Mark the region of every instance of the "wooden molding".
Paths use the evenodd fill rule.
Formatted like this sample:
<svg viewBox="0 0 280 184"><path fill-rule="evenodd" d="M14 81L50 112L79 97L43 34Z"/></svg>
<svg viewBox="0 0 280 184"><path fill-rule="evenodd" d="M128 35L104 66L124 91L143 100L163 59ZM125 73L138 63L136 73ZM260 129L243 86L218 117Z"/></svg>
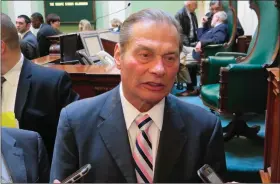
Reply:
<svg viewBox="0 0 280 184"><path fill-rule="evenodd" d="M249 59L253 54L255 50L255 48L257 44L259 36L260 22L260 12L259 7L255 4L256 3L252 0L249 1L250 5L250 8L254 10L256 13L258 19L257 34L254 45L253 46L253 47L250 52L247 56L239 59L238 62L244 62L248 60L249 60Z"/></svg>
<svg viewBox="0 0 280 184"><path fill-rule="evenodd" d="M207 73L209 65L209 59L207 58L203 58L201 59L200 68L200 75L201 73L200 82L200 87L205 84L206 84L207 77Z"/></svg>
<svg viewBox="0 0 280 184"><path fill-rule="evenodd" d="M229 9L231 9L233 16L233 22L232 33L230 38L228 42L224 44L224 47L227 48L231 46L236 39L237 25L237 13L232 4L232 0L230 0L229 3Z"/></svg>
<svg viewBox="0 0 280 184"><path fill-rule="evenodd" d="M228 73L229 71L227 67L221 67L220 72L220 82L219 80L220 86L220 94L219 94L220 96L219 101L220 111L222 112L226 111L226 106L228 99L228 95L227 97L228 91L228 85L227 87L228 81Z"/></svg>

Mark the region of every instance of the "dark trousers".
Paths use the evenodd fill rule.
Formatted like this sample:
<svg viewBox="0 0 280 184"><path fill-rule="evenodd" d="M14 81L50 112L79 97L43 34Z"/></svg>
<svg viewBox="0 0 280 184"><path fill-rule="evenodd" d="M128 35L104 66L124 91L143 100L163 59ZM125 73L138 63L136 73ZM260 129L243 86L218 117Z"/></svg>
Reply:
<svg viewBox="0 0 280 184"><path fill-rule="evenodd" d="M197 75L199 67L199 64L194 64L192 65L188 65L188 68L190 76L192 82L189 84L187 84L187 90L194 90L197 85Z"/></svg>

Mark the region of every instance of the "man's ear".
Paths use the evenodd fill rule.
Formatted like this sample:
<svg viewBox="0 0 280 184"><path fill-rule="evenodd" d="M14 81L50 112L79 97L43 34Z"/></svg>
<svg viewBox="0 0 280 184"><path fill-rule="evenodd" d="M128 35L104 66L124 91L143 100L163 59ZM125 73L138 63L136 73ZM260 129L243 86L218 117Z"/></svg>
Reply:
<svg viewBox="0 0 280 184"><path fill-rule="evenodd" d="M1 40L1 57L4 53L6 48L6 46L5 42Z"/></svg>
<svg viewBox="0 0 280 184"><path fill-rule="evenodd" d="M121 51L120 44L119 43L115 45L114 53L114 57L116 64L117 68L120 69L121 69Z"/></svg>
<svg viewBox="0 0 280 184"><path fill-rule="evenodd" d="M29 24L27 24L26 28L27 26L27 30L30 30L31 24L30 22Z"/></svg>

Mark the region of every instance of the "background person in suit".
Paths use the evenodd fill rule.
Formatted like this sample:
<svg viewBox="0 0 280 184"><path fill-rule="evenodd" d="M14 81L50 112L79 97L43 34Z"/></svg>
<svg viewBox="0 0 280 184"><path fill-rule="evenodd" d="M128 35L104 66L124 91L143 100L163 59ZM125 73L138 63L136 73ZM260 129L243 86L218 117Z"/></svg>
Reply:
<svg viewBox="0 0 280 184"><path fill-rule="evenodd" d="M124 182L134 183L183 182L200 182L196 171L204 164L209 164L221 175L226 171L225 162L224 145L220 121L216 116L198 107L184 102L169 94L174 82L179 66L179 54L182 49L181 34L181 28L174 17L160 10L145 9L131 15L124 21L120 31L120 41L115 48L114 58L117 66L121 72L121 84L112 90L101 95L75 102L64 108L61 112L51 170L51 182L55 179L61 180L74 172L84 165L90 163L93 167L86 176L82 178L81 182L107 182L111 183Z"/></svg>
<svg viewBox="0 0 280 184"><path fill-rule="evenodd" d="M206 15L202 18L202 22L203 26L205 29L209 29L211 28L211 24L213 16L213 15L219 11L223 11L223 7L220 4L220 0L211 0L209 6L210 4L210 12L206 13ZM238 16L237 18L237 27L236 38L240 36L244 35L244 30L240 22Z"/></svg>
<svg viewBox="0 0 280 184"><path fill-rule="evenodd" d="M27 16L25 15L21 15L17 17L16 22L16 26L17 30L20 34L20 38L21 38L20 44L21 50L23 54L26 58L31 60L37 58L39 55L38 44L37 39L30 30L31 23L31 19Z"/></svg>
<svg viewBox="0 0 280 184"><path fill-rule="evenodd" d="M184 7L178 11L175 17L180 24L182 28L183 36L184 54L192 56L191 55L193 49L198 40L197 39L197 31L198 25L197 18L195 12L197 8L197 1L189 0L184 2ZM187 75L186 72L188 71L190 75L195 76L197 75L197 69L196 65L189 65L185 70L184 67L186 66L180 65L179 75ZM188 81L184 80L179 80L177 83L177 89L182 90L183 88L183 83L188 83ZM189 85L187 85L187 89L189 89Z"/></svg>
<svg viewBox="0 0 280 184"><path fill-rule="evenodd" d="M58 121L60 112L63 107L78 99L78 95L72 90L72 85L71 80L66 72L45 67L39 66L24 58L20 50L19 41L17 31L10 18L5 14L1 13L1 72L2 94L2 112L14 112L15 116L19 123L18 128L35 131L39 133L42 137L48 152L51 161Z"/></svg>
<svg viewBox="0 0 280 184"><path fill-rule="evenodd" d="M50 168L47 153L42 140L39 134L35 132L17 129L1 128L1 165L2 163L1 172L1 183L45 183L49 182L49 176Z"/></svg>
<svg viewBox="0 0 280 184"><path fill-rule="evenodd" d="M37 38L39 46L39 51L40 57L45 56L49 54L49 50L51 43L49 39L46 37L56 35L58 34L56 30L54 29L48 24L42 23L44 22L43 17L40 13L36 12L31 15L31 19L32 25L35 29L38 29L39 27L39 31L37 33Z"/></svg>
<svg viewBox="0 0 280 184"><path fill-rule="evenodd" d="M58 33L56 34L61 34L63 33L59 30L60 26L60 17L56 14L48 14L46 18L47 25L48 24Z"/></svg>
<svg viewBox="0 0 280 184"><path fill-rule="evenodd" d="M227 41L228 37L228 33L227 31L228 27L226 23L225 23L227 19L227 15L224 11L220 11L216 13L215 13L212 19L211 25L212 27L211 29L199 28L198 31L198 37L199 41L193 51L193 58L199 61L200 61L200 53L202 52L202 48L210 44L219 44L224 43Z"/></svg>

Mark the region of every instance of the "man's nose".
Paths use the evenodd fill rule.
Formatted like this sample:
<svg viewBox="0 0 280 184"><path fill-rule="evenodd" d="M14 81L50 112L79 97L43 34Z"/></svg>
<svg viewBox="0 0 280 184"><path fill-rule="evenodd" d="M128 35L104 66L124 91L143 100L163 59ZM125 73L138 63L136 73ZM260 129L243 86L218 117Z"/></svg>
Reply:
<svg viewBox="0 0 280 184"><path fill-rule="evenodd" d="M155 74L159 76L161 76L165 75L165 69L163 61L161 57L155 60L153 65L150 69L151 73Z"/></svg>

